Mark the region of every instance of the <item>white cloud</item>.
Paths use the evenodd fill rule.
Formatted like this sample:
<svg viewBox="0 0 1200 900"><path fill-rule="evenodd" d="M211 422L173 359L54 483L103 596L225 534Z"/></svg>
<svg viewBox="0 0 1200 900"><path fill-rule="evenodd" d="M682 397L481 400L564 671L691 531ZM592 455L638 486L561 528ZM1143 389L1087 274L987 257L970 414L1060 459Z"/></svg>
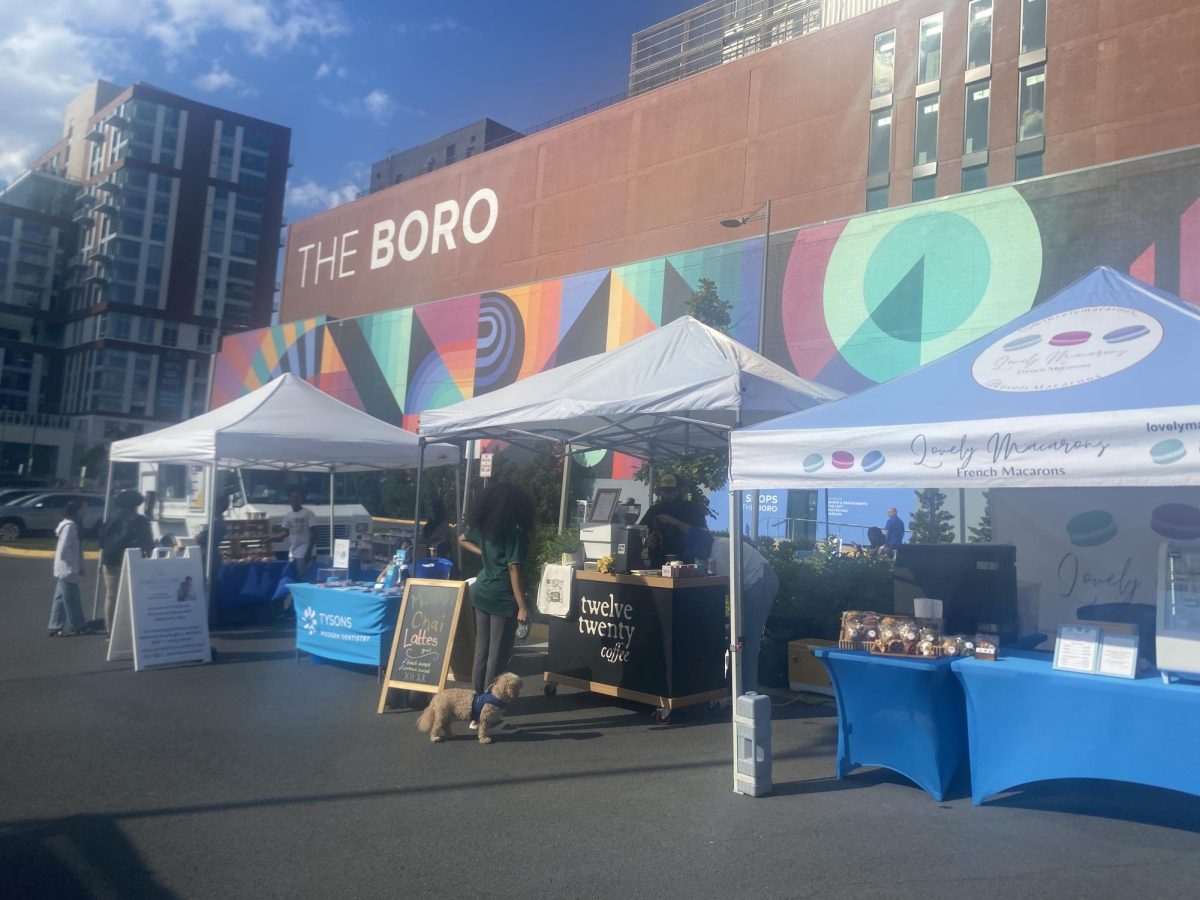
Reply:
<svg viewBox="0 0 1200 900"><path fill-rule="evenodd" d="M247 47L252 53L263 55L277 48L291 49L306 39L339 36L349 31L339 6L314 0L189 0L159 0L156 4L158 16L146 26L146 33L158 40L168 52L175 53L194 46L202 33L211 30L229 31L243 38Z"/></svg>
<svg viewBox="0 0 1200 900"><path fill-rule="evenodd" d="M380 125L384 125L394 117L397 113L412 117L422 117L427 114L424 109L400 104L384 88L375 88L364 96L340 100L336 100L324 95L318 95L317 102L325 108L349 117L369 117Z"/></svg>
<svg viewBox="0 0 1200 900"><path fill-rule="evenodd" d="M0 179L9 180L61 136L64 105L96 79L137 68L137 55L147 35L160 46L169 61L194 46L203 35L230 35L249 52L260 55L288 51L349 33L349 26L339 4L325 0L121 0L0 0L0 109L4 110L0 139ZM235 90L244 96L252 90L216 64L195 82L203 90Z"/></svg>
<svg viewBox="0 0 1200 900"><path fill-rule="evenodd" d="M378 88L373 90L363 98L363 105L368 115L379 124L384 124L390 119L397 109L397 105L388 92Z"/></svg>
<svg viewBox="0 0 1200 900"><path fill-rule="evenodd" d="M62 135L64 105L99 75L100 53L90 40L61 24L30 18L23 21L18 17L7 22L14 27L0 41L0 109L4 109L4 127L0 129L0 179L11 180L40 152L46 149Z"/></svg>
<svg viewBox="0 0 1200 900"><path fill-rule="evenodd" d="M200 89L208 92L231 91L240 96L251 96L257 94L257 90L248 86L232 73L222 67L219 60L215 60L209 71L199 76L194 80L194 84Z"/></svg>
<svg viewBox="0 0 1200 900"><path fill-rule="evenodd" d="M326 187L318 183L311 178L307 177L302 181L296 184L289 183L286 194L286 204L289 209L301 210L330 209L353 200L357 197L360 188L348 181L335 188Z"/></svg>
<svg viewBox="0 0 1200 900"><path fill-rule="evenodd" d="M318 67L313 78L318 80L326 77L332 74L340 78L345 78L349 72L345 66L337 66L332 62L321 62Z"/></svg>

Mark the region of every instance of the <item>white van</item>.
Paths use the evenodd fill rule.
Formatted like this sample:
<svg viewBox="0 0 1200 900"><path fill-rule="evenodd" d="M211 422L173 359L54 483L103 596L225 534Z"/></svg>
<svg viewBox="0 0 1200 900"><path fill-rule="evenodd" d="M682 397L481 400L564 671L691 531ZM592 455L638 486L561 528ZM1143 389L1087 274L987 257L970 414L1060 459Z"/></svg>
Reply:
<svg viewBox="0 0 1200 900"><path fill-rule="evenodd" d="M292 490L300 490L305 507L314 513L316 522L313 530L317 557L330 557L330 478L328 473L269 470L243 468L218 471L218 492L230 497L226 521L266 516L277 527L290 507L289 496ZM149 499L153 493L154 504L150 512L155 539L170 534L178 538L194 538L208 523L211 471L205 466L169 464L139 464L138 490ZM370 532L371 516L358 500L351 473L335 474L334 538L359 539ZM288 548L286 540L276 545L276 552L286 552Z"/></svg>

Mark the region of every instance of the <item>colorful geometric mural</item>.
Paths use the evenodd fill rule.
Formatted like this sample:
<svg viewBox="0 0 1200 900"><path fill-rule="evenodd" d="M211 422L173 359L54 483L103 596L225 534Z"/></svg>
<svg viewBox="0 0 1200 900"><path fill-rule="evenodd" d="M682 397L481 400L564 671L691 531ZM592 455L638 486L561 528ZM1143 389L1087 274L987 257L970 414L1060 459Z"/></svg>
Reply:
<svg viewBox="0 0 1200 900"><path fill-rule="evenodd" d="M958 348L1026 311L1099 264L1107 264L1200 304L1200 151L1188 150L873 213L770 236L763 352L794 372L848 392L896 377ZM212 402L219 406L287 370L383 420L415 430L420 412L483 394L560 364L612 349L680 316L700 277L713 280L721 297L732 304L730 334L751 348L757 343L763 240L754 238L637 263L351 319L313 319L226 338L219 357ZM639 463L603 453L575 457L604 476L627 477Z"/></svg>

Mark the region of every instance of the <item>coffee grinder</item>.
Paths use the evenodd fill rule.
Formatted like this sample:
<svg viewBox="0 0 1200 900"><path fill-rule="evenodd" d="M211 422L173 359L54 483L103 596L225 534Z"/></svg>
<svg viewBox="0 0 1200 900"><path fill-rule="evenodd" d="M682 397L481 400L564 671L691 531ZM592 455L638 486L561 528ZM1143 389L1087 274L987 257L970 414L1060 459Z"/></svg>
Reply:
<svg viewBox="0 0 1200 900"><path fill-rule="evenodd" d="M614 559L613 571L618 574L627 574L642 568L643 536L641 527L636 524L641 512L641 506L631 496L619 508L623 524L617 529L616 548Z"/></svg>

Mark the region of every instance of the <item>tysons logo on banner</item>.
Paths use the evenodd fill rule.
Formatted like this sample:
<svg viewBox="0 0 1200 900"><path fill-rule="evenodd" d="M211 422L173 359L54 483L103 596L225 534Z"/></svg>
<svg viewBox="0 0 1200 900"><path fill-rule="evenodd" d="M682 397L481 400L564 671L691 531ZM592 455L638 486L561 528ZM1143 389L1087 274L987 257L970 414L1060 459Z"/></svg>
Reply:
<svg viewBox="0 0 1200 900"><path fill-rule="evenodd" d="M977 357L972 368L973 379L983 387L1002 392L1032 392L1060 389L1093 382L1125 370L1149 356L1163 339L1163 328L1156 319L1140 311L1122 307L1093 307L1073 310L1047 317L1014 330L992 344Z"/></svg>
<svg viewBox="0 0 1200 900"><path fill-rule="evenodd" d="M305 608L302 614L302 621L301 626L307 634L311 636L315 634L316 630L316 611L310 606Z"/></svg>

